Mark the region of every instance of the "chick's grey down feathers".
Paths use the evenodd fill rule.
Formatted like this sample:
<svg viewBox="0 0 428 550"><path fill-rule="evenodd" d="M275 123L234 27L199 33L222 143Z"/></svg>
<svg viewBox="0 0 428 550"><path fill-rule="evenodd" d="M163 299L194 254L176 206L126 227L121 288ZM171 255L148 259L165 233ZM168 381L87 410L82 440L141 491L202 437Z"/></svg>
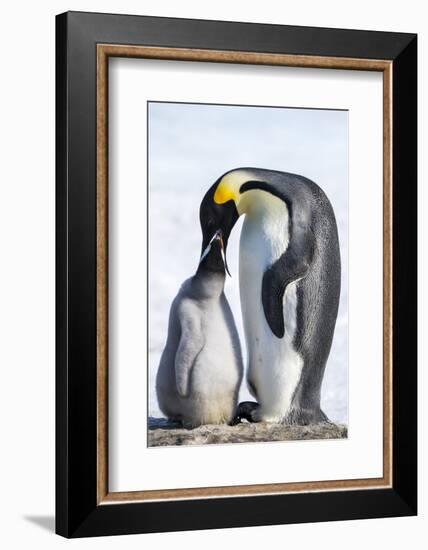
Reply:
<svg viewBox="0 0 428 550"><path fill-rule="evenodd" d="M231 310L223 291L225 278L224 273L199 272L194 276L184 282L172 304L170 312L167 342L161 357L156 383L156 387L160 408L168 418L179 421L187 427L193 427L203 424L229 423L232 419L236 408L243 370L241 350L237 331Z"/></svg>

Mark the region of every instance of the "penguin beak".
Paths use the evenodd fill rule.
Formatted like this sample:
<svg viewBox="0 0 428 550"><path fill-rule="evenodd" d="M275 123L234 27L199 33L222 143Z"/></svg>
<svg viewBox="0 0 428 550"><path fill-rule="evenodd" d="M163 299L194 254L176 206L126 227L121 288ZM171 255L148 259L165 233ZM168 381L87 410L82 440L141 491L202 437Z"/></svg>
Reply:
<svg viewBox="0 0 428 550"><path fill-rule="evenodd" d="M218 229L213 236L201 255L199 265L211 250L212 244L215 240L219 241L220 245L221 254L225 269L229 276L231 277L231 275L228 267L226 258L225 254L223 236L221 229Z"/></svg>
<svg viewBox="0 0 428 550"><path fill-rule="evenodd" d="M201 202L199 214L200 221L203 237L203 243L202 247L203 251L201 258L207 253L208 243L212 241L212 228L218 228L214 235L218 237L220 232L222 243L221 249L222 259L224 264L225 270L230 277L231 275L227 264L226 255L226 250L229 236L239 216L235 203L233 199L221 204L217 204L214 200L214 195L220 181L216 181L211 187L204 196Z"/></svg>
<svg viewBox="0 0 428 550"><path fill-rule="evenodd" d="M225 269L227 273L231 278L231 275L228 267L225 253L223 237L222 232L221 230L218 230L215 235L215 237L219 239L221 248L221 253L225 268Z"/></svg>

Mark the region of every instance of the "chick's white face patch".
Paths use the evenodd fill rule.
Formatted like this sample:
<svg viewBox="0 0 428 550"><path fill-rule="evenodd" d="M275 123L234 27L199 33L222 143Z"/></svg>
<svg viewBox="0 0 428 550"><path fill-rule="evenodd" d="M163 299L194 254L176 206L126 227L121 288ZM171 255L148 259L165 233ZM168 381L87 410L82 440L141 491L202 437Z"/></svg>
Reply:
<svg viewBox="0 0 428 550"><path fill-rule="evenodd" d="M209 253L211 249L211 242L210 242L205 249L202 254L199 262L200 264L203 260Z"/></svg>

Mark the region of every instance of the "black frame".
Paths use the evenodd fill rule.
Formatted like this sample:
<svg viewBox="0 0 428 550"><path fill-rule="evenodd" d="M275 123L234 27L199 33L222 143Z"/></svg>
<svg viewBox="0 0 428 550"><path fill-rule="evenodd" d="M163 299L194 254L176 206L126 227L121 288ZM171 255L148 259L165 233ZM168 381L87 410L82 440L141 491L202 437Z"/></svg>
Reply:
<svg viewBox="0 0 428 550"><path fill-rule="evenodd" d="M409 34L133 16L69 12L57 16L56 21L56 348L56 532L66 537L73 537L326 521L416 515L417 509L417 142L417 35ZM393 61L393 403L393 488L156 502L97 505L96 340L96 43L178 47L385 60Z"/></svg>

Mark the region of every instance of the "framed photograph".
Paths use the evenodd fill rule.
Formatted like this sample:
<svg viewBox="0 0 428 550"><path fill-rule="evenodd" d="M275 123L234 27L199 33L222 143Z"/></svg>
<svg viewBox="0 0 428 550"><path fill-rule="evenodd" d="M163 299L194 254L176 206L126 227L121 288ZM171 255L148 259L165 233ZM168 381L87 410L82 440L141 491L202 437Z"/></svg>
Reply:
<svg viewBox="0 0 428 550"><path fill-rule="evenodd" d="M416 323L416 150L417 36L410 34L70 12L56 16L57 337L56 400L56 530L59 535L75 537L413 515L417 512Z"/></svg>

